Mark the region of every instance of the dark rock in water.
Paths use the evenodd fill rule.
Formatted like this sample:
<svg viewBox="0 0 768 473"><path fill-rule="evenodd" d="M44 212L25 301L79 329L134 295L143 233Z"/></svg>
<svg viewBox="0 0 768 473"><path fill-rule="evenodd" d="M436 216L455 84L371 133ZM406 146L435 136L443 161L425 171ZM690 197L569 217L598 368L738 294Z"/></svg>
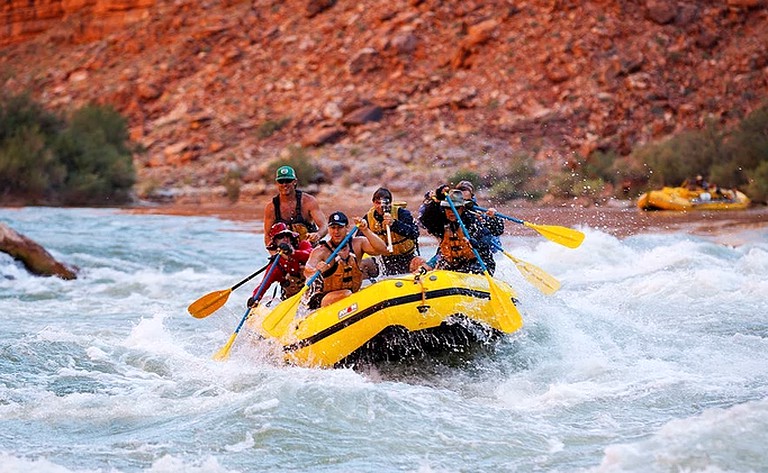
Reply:
<svg viewBox="0 0 768 473"><path fill-rule="evenodd" d="M30 273L43 276L57 276L63 279L68 280L76 279L76 269L68 266L55 260L51 254L47 252L44 248L35 242L12 229L5 224L0 223L0 251L7 253L16 260L21 262Z"/></svg>

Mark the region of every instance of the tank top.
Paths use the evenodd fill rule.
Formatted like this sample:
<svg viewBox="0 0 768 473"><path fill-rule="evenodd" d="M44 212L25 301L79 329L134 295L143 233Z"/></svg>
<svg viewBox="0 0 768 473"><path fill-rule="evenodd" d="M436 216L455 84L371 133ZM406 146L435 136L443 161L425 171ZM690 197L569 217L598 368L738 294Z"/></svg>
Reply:
<svg viewBox="0 0 768 473"><path fill-rule="evenodd" d="M282 222L291 227L291 230L299 234L301 240L305 240L307 233L310 233L318 231L317 225L313 222L309 222L303 217L302 208L302 191L296 189L296 200L297 202L294 217L289 219L281 217L280 202L279 195L274 196L272 201L275 211L275 223Z"/></svg>

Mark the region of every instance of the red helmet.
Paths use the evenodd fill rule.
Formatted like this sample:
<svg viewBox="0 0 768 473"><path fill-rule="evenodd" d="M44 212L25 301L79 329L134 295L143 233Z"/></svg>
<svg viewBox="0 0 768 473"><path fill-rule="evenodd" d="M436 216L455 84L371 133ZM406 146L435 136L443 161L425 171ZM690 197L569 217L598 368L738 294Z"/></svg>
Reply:
<svg viewBox="0 0 768 473"><path fill-rule="evenodd" d="M297 238L298 234L294 232L283 222L278 222L273 224L269 231L269 235L272 240L279 235L286 233L293 238Z"/></svg>

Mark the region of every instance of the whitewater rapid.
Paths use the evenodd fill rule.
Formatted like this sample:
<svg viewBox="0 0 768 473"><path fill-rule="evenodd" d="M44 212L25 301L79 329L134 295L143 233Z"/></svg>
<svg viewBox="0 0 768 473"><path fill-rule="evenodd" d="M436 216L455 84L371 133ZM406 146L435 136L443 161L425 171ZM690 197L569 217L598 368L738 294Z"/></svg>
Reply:
<svg viewBox="0 0 768 473"><path fill-rule="evenodd" d="M259 279L233 293L224 309L200 321L186 314L186 305L210 291L228 288L266 263L259 222L231 222L215 218L133 215L110 209L0 208L0 220L46 247L59 260L80 267L76 281L33 277L7 255L0 256L0 472L216 472L289 471L357 472L404 471L433 472L495 471L598 472L768 472L768 302L768 228L736 230L725 239L693 235L680 231L617 237L603 230L581 225L587 239L577 250L566 249L534 233L503 239L505 250L557 277L562 290L548 297L529 285L509 260L497 253L497 276L517 288L524 327L490 352L459 365L414 365L395 369L325 370L284 366L245 332L238 337L228 362L214 362L210 356L225 343L243 315L244 304Z"/></svg>

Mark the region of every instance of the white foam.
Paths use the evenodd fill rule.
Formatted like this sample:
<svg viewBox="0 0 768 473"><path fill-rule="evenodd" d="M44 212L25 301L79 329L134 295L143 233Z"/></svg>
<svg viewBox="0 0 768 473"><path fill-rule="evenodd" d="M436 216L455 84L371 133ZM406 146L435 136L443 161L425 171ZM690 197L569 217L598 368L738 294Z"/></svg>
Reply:
<svg viewBox="0 0 768 473"><path fill-rule="evenodd" d="M600 472L694 471L700 472L733 471L764 471L765 447L768 443L768 400L764 400L750 402L723 409L709 409L693 417L672 420L661 427L650 438L635 443L611 445L605 449L605 454L599 466L589 471Z"/></svg>
<svg viewBox="0 0 768 473"><path fill-rule="evenodd" d="M0 470L4 473L31 473L29 472L39 473L100 473L102 470L80 469L72 470L59 465L44 458L30 459L15 456L5 453L0 452Z"/></svg>

